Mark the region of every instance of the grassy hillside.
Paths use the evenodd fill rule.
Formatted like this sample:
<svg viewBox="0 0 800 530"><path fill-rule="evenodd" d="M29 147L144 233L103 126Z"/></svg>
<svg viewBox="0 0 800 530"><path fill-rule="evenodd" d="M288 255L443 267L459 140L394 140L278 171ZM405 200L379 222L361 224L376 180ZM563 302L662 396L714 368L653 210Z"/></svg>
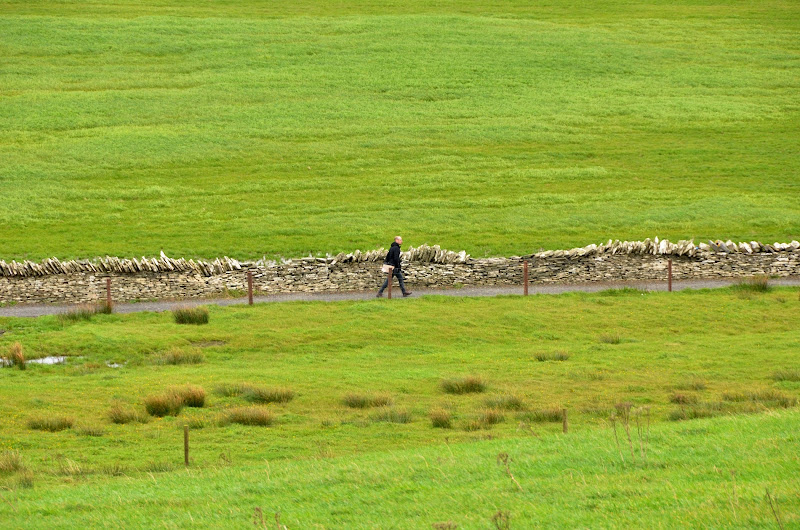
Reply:
<svg viewBox="0 0 800 530"><path fill-rule="evenodd" d="M382 246L398 231L412 244L433 243L483 256L585 244L610 237L725 238L783 240L800 234L798 130L800 8L793 2L657 3L598 2L576 10L566 2L549 2L546 8L513 1L467 6L462 2L291 2L287 8L261 2L0 2L0 242L3 258L84 257L100 254L212 256L301 255Z"/></svg>
<svg viewBox="0 0 800 530"><path fill-rule="evenodd" d="M169 314L97 315L90 321L64 322L54 317L0 320L0 352L19 341L28 357L68 355L64 365L0 368L0 485L5 503L0 503L0 517L75 526L104 520L139 525L162 521L169 525L246 523L256 506L283 513L290 528L312 525L370 527L383 520L405 529L451 518L464 528L486 527L497 510L554 524L583 525L602 520L613 526L629 525L633 517L662 521L671 512L677 524L768 524L771 515L763 500L765 486L778 495L786 516L796 522L796 460L792 449L799 420L794 410L800 391L797 289L779 289L763 294L727 290L648 294L633 290L492 299L424 298L400 301L275 304L211 309L207 325L176 325ZM153 417L144 412L147 399L189 384L205 391L204 408L184 407L177 416ZM247 426L224 421L234 409L256 405L274 416L271 427ZM476 376L486 385L482 393L447 393L441 382ZM619 448L608 420L631 406L632 449L617 419ZM182 425L191 425L192 464L190 473L182 472ZM53 421L72 418L72 427L54 433L35 429L31 421ZM521 483L521 493L494 460L500 451L512 455L511 472ZM275 388L294 393L284 403L261 404ZM19 453L27 470L2 470L12 451ZM639 443L636 426L652 425L652 440ZM128 424L111 423L112 409L133 415ZM169 364L167 356L196 356L197 364ZM347 404L377 398L389 404L359 408ZM559 410L567 407L570 433L564 438ZM435 428L431 415L449 416L450 427ZM737 471L737 493L732 494L730 469ZM682 420L711 416L718 421ZM652 452L645 463L643 444Z"/></svg>

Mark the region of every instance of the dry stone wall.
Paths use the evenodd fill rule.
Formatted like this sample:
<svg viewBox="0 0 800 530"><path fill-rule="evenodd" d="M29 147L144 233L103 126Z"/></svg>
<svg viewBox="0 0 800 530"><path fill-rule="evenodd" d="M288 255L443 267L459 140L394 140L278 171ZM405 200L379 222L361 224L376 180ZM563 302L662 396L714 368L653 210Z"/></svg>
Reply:
<svg viewBox="0 0 800 530"><path fill-rule="evenodd" d="M253 273L255 290L263 294L373 290L384 280L379 268L386 251L378 249L321 258L310 257L277 262L264 259L252 262L242 262L226 257L212 261L172 259L163 254L158 258L122 259L109 257L92 260L62 262L54 258L37 263L0 261L0 302L41 303L80 303L96 301L105 298L106 278L112 278L112 295L115 301L208 297L247 289L247 272ZM656 239L633 242L610 241L605 244L560 251L549 251L507 258L472 258L464 252L454 252L426 245L403 252L404 269L409 287L449 287L457 285L520 285L522 281L522 260L529 260L529 279L533 283L573 283L636 280L665 280L668 259L672 259L674 279L730 278L763 275L784 277L800 275L800 246L799 242L767 244L756 242L737 243L717 241L695 245L692 241L672 242Z"/></svg>

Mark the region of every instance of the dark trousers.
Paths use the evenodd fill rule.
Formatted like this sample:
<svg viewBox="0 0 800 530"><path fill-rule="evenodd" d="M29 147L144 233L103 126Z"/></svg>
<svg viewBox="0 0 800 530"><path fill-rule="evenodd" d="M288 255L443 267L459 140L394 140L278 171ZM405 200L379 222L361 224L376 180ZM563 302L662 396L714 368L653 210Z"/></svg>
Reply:
<svg viewBox="0 0 800 530"><path fill-rule="evenodd" d="M402 270L395 268L393 271L393 276L397 278L402 292L405 293L406 289L404 283L404 278ZM378 294L382 294L388 286L388 280L390 279L386 278L383 283L382 287L380 289Z"/></svg>

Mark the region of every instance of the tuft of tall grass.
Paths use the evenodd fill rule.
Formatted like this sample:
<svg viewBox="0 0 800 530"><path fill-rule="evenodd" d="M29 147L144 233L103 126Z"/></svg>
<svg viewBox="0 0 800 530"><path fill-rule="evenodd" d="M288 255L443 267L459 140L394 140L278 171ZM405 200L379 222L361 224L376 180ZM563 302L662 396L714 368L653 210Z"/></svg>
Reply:
<svg viewBox="0 0 800 530"><path fill-rule="evenodd" d="M731 286L731 288L734 292L747 293L759 293L768 292L771 288L769 284L769 277L762 275L740 280Z"/></svg>
<svg viewBox="0 0 800 530"><path fill-rule="evenodd" d="M253 406L248 407L241 407L228 410L223 417L223 423L233 423L251 426L270 426L274 420L274 414L269 410L263 407Z"/></svg>
<svg viewBox="0 0 800 530"><path fill-rule="evenodd" d="M16 484L16 488L27 489L33 488L34 482L34 477L33 473L29 470L26 469L19 472L17 476Z"/></svg>
<svg viewBox="0 0 800 530"><path fill-rule="evenodd" d="M205 359L203 354L201 351L193 349L193 350L186 351L179 348L172 348L172 349L153 359L154 364L165 365L198 364L203 363Z"/></svg>
<svg viewBox="0 0 800 530"><path fill-rule="evenodd" d="M246 400L255 403L286 403L290 401L295 397L295 393L291 389L285 388L275 388L259 387L246 384L239 386L239 394Z"/></svg>
<svg viewBox="0 0 800 530"><path fill-rule="evenodd" d="M775 371L772 375L773 380L780 382L784 381L789 382L800 382L800 370L795 370L786 369L782 370Z"/></svg>
<svg viewBox="0 0 800 530"><path fill-rule="evenodd" d="M603 334L599 336L599 341L606 344L614 344L612 345L620 344L622 341L620 334Z"/></svg>
<svg viewBox="0 0 800 530"><path fill-rule="evenodd" d="M561 351L555 352L546 352L538 353L536 356L537 361L541 362L554 361L567 361L570 357L569 353Z"/></svg>
<svg viewBox="0 0 800 530"><path fill-rule="evenodd" d="M42 417L30 418L27 423L29 428L33 430L39 430L52 432L56 432L71 428L74 423L74 419L70 417L60 416L55 416L51 417Z"/></svg>
<svg viewBox="0 0 800 530"><path fill-rule="evenodd" d="M0 453L0 473L14 473L26 469L20 452L16 450L7 450Z"/></svg>
<svg viewBox="0 0 800 530"><path fill-rule="evenodd" d="M206 392L201 386L187 385L183 387L172 389L168 392L178 396L184 406L193 407L201 408L205 406Z"/></svg>
<svg viewBox="0 0 800 530"><path fill-rule="evenodd" d="M8 359L11 365L15 366L21 370L25 370L27 366L26 358L25 358L22 345L18 342L14 342L11 346L9 350Z"/></svg>
<svg viewBox="0 0 800 530"><path fill-rule="evenodd" d="M90 320L95 313L94 308L88 305L83 305L71 309L64 313L59 314L57 318L62 323L71 323Z"/></svg>
<svg viewBox="0 0 800 530"><path fill-rule="evenodd" d="M504 410L520 410L524 409L524 403L522 399L514 395L503 395L501 396L494 396L487 398L485 402L488 408Z"/></svg>
<svg viewBox="0 0 800 530"><path fill-rule="evenodd" d="M350 408L358 408L360 409L374 407L383 407L391 405L392 401L391 397L386 394L359 394L351 393L344 396L343 403Z"/></svg>
<svg viewBox="0 0 800 530"><path fill-rule="evenodd" d="M688 390L701 391L707 389L707 384L704 380L698 379L691 379L687 380L684 380L673 387L677 390Z"/></svg>
<svg viewBox="0 0 800 530"><path fill-rule="evenodd" d="M209 313L207 308L201 306L199 307L181 307L173 309L173 317L176 324L189 324L198 325L207 324L209 321Z"/></svg>
<svg viewBox="0 0 800 530"><path fill-rule="evenodd" d="M463 429L468 432L472 432L480 430L486 428L490 427L490 425L483 422L479 419L473 419L469 420L464 424Z"/></svg>
<svg viewBox="0 0 800 530"><path fill-rule="evenodd" d="M468 376L460 379L448 379L440 381L440 389L446 393L462 395L461 394L485 392L486 384L482 378L478 376Z"/></svg>
<svg viewBox="0 0 800 530"><path fill-rule="evenodd" d="M147 423L147 417L131 408L123 406L122 404L114 403L107 413L110 421L115 424L126 424L135 421L142 423Z"/></svg>
<svg viewBox="0 0 800 530"><path fill-rule="evenodd" d="M79 322L80 321L89 321L96 314L113 314L113 307L104 301L93 305L87 304L78 306L58 315L58 319L62 324Z"/></svg>
<svg viewBox="0 0 800 530"><path fill-rule="evenodd" d="M226 383L215 386L214 393L220 396L225 397L237 397L241 395L244 384L237 384Z"/></svg>
<svg viewBox="0 0 800 530"><path fill-rule="evenodd" d="M777 390L771 389L762 389L764 390L749 391L741 393L729 392L724 392L722 396L723 401L734 402L749 402L761 404L765 406L776 406L782 408L786 408L791 407L797 404L797 398L785 394Z"/></svg>
<svg viewBox="0 0 800 530"><path fill-rule="evenodd" d="M667 418L671 421L680 421L704 418L717 416L722 413L718 408L711 406L700 405L702 406L681 407L670 412Z"/></svg>
<svg viewBox="0 0 800 530"><path fill-rule="evenodd" d="M679 392L675 392L670 396L669 400L671 403L683 405L690 404L694 404L699 401L697 396L692 394L687 394Z"/></svg>
<svg viewBox="0 0 800 530"><path fill-rule="evenodd" d="M561 408L551 407L553 408L547 408L529 411L524 412L518 415L520 419L532 422L542 423L551 422L563 422L563 409Z"/></svg>
<svg viewBox="0 0 800 530"><path fill-rule="evenodd" d="M482 411L479 416L479 421L486 425L492 425L500 423L505 420L505 416L501 410L488 408Z"/></svg>
<svg viewBox="0 0 800 530"><path fill-rule="evenodd" d="M121 476L125 475L128 470L127 467L120 463L116 462L109 464L103 465L100 469L101 473L106 475L113 476Z"/></svg>
<svg viewBox="0 0 800 530"><path fill-rule="evenodd" d="M370 414L370 421L378 423L379 422L406 424L411 421L411 414L406 410L389 407L383 407Z"/></svg>
<svg viewBox="0 0 800 530"><path fill-rule="evenodd" d="M181 396L170 392L166 392L168 393L147 396L144 400L145 409L151 416L162 417L170 415L177 416L180 412L184 404Z"/></svg>
<svg viewBox="0 0 800 530"><path fill-rule="evenodd" d="M84 424L77 427L76 430L77 434L82 436L99 437L103 436L105 434L105 430L102 426L89 424Z"/></svg>
<svg viewBox="0 0 800 530"><path fill-rule="evenodd" d="M439 407L430 410L429 415L430 420L433 427L438 428L451 428L452 425L451 420L451 415L448 411L444 409Z"/></svg>

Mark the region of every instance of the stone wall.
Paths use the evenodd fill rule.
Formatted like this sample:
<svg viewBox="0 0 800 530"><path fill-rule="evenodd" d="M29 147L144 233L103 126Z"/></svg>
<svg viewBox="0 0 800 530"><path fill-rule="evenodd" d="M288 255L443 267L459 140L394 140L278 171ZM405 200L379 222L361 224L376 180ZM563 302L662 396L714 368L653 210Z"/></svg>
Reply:
<svg viewBox="0 0 800 530"><path fill-rule="evenodd" d="M38 263L0 262L0 302L43 303L80 303L96 301L105 298L106 278L112 278L112 297L117 301L206 297L247 289L247 271L252 272L255 290L262 294L374 290L384 280L380 268L385 249L321 258L310 257L278 262L264 260L245 262L224 258L209 262L171 259L163 255L159 258L132 260L105 258L93 261L63 262L53 259ZM674 279L732 278L759 275L780 276L800 276L800 243L764 245L755 242L735 244L729 241L696 246L691 242L670 243L656 239L642 242L613 242L564 251L547 251L522 257L474 259L465 254L424 246L403 253L407 282L411 288L448 287L459 285L522 285L522 260L528 260L530 283L574 283L635 280L665 280L668 260L672 259Z"/></svg>

